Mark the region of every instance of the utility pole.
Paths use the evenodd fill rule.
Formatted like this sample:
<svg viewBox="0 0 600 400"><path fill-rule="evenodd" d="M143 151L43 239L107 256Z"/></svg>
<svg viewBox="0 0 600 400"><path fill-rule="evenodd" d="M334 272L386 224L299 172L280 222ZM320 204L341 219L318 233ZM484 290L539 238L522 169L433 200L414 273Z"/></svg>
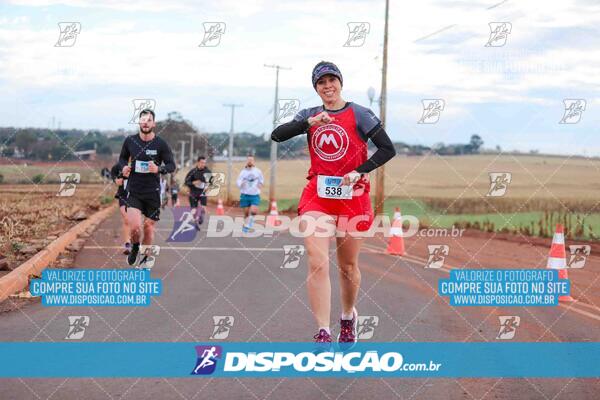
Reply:
<svg viewBox="0 0 600 400"><path fill-rule="evenodd" d="M195 133L187 133L188 136L190 136L190 145L189 158L192 163L194 162L193 147L194 149L194 139Z"/></svg>
<svg viewBox="0 0 600 400"><path fill-rule="evenodd" d="M184 154L186 141L184 140L179 140L179 142L181 145L181 164L180 168L183 169L184 167Z"/></svg>
<svg viewBox="0 0 600 400"><path fill-rule="evenodd" d="M227 188L226 203L229 204L231 199L231 192L232 170L232 158L233 150L234 128L234 122L235 108L244 106L241 104L223 104L224 107L231 107L231 119L229 139L228 154L227 177Z"/></svg>
<svg viewBox="0 0 600 400"><path fill-rule="evenodd" d="M276 167L277 159L277 142L271 140L270 159L270 173L269 196L269 210L270 210L272 202L275 201ZM284 67L277 65L270 65L264 64L265 67L270 68L274 68L276 71L276 75L275 94L273 110L273 130L277 127L278 103L278 84L279 70L289 70L292 68Z"/></svg>
<svg viewBox="0 0 600 400"><path fill-rule="evenodd" d="M385 128L386 114L386 98L387 66L388 44L388 28L389 6L389 0L386 0L385 17L384 40L383 55L382 78L380 98L380 119L383 127ZM383 214L384 198L384 188L385 164L376 169L376 182L375 205L375 215L379 215Z"/></svg>

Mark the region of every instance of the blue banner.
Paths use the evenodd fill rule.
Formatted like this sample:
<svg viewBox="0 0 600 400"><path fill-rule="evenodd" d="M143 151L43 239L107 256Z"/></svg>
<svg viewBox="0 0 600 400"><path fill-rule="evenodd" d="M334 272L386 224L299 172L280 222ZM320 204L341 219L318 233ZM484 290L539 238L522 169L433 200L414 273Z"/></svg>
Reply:
<svg viewBox="0 0 600 400"><path fill-rule="evenodd" d="M384 377L388 378L411 377L433 378L438 377L600 377L600 343L399 343L358 343L350 349L338 349L337 344L331 349L316 349L314 343L244 343L234 342L200 343L10 343L0 343L0 353L7 362L0 363L0 377L48 378L57 377L243 377L271 378L278 377Z"/></svg>
<svg viewBox="0 0 600 400"><path fill-rule="evenodd" d="M558 306L559 297L570 294L570 283L568 279L559 279L558 270L548 269L451 269L449 279L439 279L438 284L439 296L449 296L450 305L455 306Z"/></svg>
<svg viewBox="0 0 600 400"><path fill-rule="evenodd" d="M151 296L160 296L162 289L162 281L158 279L151 279L150 270L136 269L47 269L42 272L42 279L30 279L30 291L33 296L41 296L42 305L47 306L149 306L151 302Z"/></svg>

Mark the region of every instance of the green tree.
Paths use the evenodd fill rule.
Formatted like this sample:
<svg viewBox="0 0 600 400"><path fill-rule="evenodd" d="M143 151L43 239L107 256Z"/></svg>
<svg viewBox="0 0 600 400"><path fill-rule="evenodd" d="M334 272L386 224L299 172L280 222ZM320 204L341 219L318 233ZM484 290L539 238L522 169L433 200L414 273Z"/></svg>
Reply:
<svg viewBox="0 0 600 400"><path fill-rule="evenodd" d="M15 142L16 146L22 150L26 156L30 153L33 146L37 141L37 136L32 132L28 130L24 130L16 134Z"/></svg>
<svg viewBox="0 0 600 400"><path fill-rule="evenodd" d="M470 139L470 141L469 146L473 153L477 153L482 145L484 144L484 142L480 136L476 134L473 134Z"/></svg>

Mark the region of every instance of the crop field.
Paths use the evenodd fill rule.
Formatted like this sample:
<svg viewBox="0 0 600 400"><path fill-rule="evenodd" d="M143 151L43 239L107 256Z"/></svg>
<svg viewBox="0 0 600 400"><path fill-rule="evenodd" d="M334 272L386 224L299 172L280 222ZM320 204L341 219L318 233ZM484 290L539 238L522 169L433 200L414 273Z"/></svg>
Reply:
<svg viewBox="0 0 600 400"><path fill-rule="evenodd" d="M96 185L77 185L74 195L66 197L56 196L60 185L4 185L0 186L2 193L0 197L0 255L5 256L9 264L10 268L14 268L19 262L27 259L82 219L89 216L101 208L113 202L114 189L110 186Z"/></svg>
<svg viewBox="0 0 600 400"><path fill-rule="evenodd" d="M0 160L0 183L11 184L39 184L43 183L47 184L60 182L59 173L80 173L81 183L102 183L102 178L100 172L103 167L111 168L112 164L111 160L103 161L77 161L56 163L48 162L33 162L26 160L7 159L5 158Z"/></svg>
<svg viewBox="0 0 600 400"><path fill-rule="evenodd" d="M557 222L564 223L568 236L595 240L600 234L600 159L520 155L488 155L441 157L434 154L420 157L397 157L385 166L386 214L391 214L396 206L400 206L403 213L416 216L422 224L434 226L447 227L454 225L490 231L519 233L534 236L549 236ZM280 210L295 209L304 184L309 165L309 159L301 160L282 160L278 162L276 199ZM486 197L491 185L489 176L491 172L511 172L511 181L503 197ZM263 195L262 209L267 210L268 176L269 162L258 160L257 165L267 175ZM226 163L214 163L213 171L226 172ZM233 174L235 179L243 167L243 163L234 163ZM232 183L233 198L240 196L237 187Z"/></svg>

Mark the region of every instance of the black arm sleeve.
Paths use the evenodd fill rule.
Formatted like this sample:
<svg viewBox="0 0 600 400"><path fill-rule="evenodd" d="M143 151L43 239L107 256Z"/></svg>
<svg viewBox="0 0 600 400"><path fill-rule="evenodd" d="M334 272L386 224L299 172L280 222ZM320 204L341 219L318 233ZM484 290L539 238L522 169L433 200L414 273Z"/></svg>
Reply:
<svg viewBox="0 0 600 400"><path fill-rule="evenodd" d="M301 121L291 121L287 123L283 124L279 126L272 132L271 139L276 142L282 142L302 134L306 132L309 127L308 120L303 120Z"/></svg>
<svg viewBox="0 0 600 400"><path fill-rule="evenodd" d="M396 152L393 143L381 125L376 126L367 136L374 143L377 148L376 152L365 162L355 169L360 173L366 173L370 172L384 164L396 155Z"/></svg>

